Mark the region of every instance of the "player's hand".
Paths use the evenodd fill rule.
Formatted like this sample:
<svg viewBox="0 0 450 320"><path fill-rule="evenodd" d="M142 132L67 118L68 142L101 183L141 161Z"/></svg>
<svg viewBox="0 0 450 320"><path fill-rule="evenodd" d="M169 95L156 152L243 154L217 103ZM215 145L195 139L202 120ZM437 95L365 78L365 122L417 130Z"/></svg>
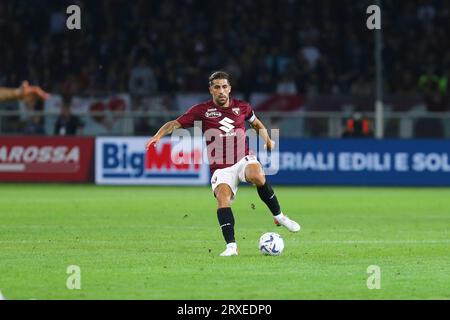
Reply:
<svg viewBox="0 0 450 320"><path fill-rule="evenodd" d="M19 88L19 99L25 101L34 101L38 99L39 100L44 100L48 99L50 95L43 90L38 86L30 86L28 82L29 81L23 81L20 87Z"/></svg>
<svg viewBox="0 0 450 320"><path fill-rule="evenodd" d="M267 144L264 144L264 149L268 151L272 151L275 147L275 141L274 141L270 139L265 143Z"/></svg>
<svg viewBox="0 0 450 320"><path fill-rule="evenodd" d="M155 137L150 138L146 143L145 147L147 151L152 145L157 146L155 145L159 142L160 138L155 136Z"/></svg>

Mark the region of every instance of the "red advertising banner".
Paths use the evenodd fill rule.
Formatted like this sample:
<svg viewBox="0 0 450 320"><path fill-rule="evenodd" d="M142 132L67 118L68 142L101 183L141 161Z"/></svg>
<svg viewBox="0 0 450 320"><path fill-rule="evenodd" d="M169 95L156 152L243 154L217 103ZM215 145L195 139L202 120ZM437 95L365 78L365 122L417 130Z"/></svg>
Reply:
<svg viewBox="0 0 450 320"><path fill-rule="evenodd" d="M91 181L94 161L94 138L90 137L41 137L16 136L12 137L0 137L0 182L82 182L87 182Z"/></svg>

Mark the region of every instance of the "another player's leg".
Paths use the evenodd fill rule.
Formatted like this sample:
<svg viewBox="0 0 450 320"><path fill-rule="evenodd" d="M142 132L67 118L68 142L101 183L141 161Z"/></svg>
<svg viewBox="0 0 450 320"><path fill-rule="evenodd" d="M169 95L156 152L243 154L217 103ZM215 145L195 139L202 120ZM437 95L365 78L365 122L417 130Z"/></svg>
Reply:
<svg viewBox="0 0 450 320"><path fill-rule="evenodd" d="M237 245L235 240L234 229L235 220L231 208L231 201L233 193L230 187L226 184L222 183L217 186L214 191L217 200L218 206L217 215L220 226L221 227L223 236L227 244L225 251L220 254L220 256L229 256L238 255Z"/></svg>
<svg viewBox="0 0 450 320"><path fill-rule="evenodd" d="M246 166L245 171L245 177L248 182L256 185L258 194L261 199L267 206L271 212L274 218L275 223L282 226L286 227L289 231L294 232L298 232L300 229L300 225L296 222L290 219L282 213L280 206L274 191L265 176L261 166L259 163L251 163Z"/></svg>

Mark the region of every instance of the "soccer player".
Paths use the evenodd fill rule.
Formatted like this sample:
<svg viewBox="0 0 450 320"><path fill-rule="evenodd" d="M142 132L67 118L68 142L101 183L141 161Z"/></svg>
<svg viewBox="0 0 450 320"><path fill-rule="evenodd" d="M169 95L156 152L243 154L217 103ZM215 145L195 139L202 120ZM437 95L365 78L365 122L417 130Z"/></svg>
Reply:
<svg viewBox="0 0 450 320"><path fill-rule="evenodd" d="M0 102L4 101L13 100L23 100L23 101L39 99L44 100L50 96L38 86L30 86L28 81L23 81L19 88L10 88L0 87Z"/></svg>
<svg viewBox="0 0 450 320"><path fill-rule="evenodd" d="M230 256L239 255L234 232L235 221L231 207L231 203L237 193L239 181L255 185L259 196L272 213L275 223L285 227L292 232L300 231L300 225L283 214L276 196L271 186L267 180L261 165L255 156L250 154L245 134L245 121L249 122L252 127L261 135L265 142L265 148L270 151L274 148L274 143L270 138L264 125L255 115L250 104L230 97L231 87L228 73L216 71L209 78L209 90L212 100L192 106L187 112L176 119L163 125L154 136L147 141L146 148L156 145L163 136L172 133L175 129L192 127L195 121L201 121L202 129L206 139L208 149L216 152L208 152L211 175L211 186L218 205L217 216L226 244L226 249L219 256ZM244 146L242 151L239 146Z"/></svg>

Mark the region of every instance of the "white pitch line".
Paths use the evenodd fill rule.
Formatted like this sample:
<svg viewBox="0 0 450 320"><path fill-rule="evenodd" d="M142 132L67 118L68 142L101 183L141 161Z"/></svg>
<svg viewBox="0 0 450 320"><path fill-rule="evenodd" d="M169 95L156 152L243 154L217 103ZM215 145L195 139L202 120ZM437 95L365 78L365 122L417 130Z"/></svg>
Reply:
<svg viewBox="0 0 450 320"><path fill-rule="evenodd" d="M328 244L450 244L450 239L446 240L444 239L442 240L316 240L318 241L312 240L300 240L299 242L305 243Z"/></svg>
<svg viewBox="0 0 450 320"><path fill-rule="evenodd" d="M299 243L312 244L450 244L450 239L448 240L442 239L444 240L316 240L294 240L293 242ZM100 244L104 243L111 244L111 240L107 240L71 239L53 239L52 242L48 242L48 240L0 240L0 244L22 243L24 244L28 243L33 244L53 244L67 242L74 244L79 243L87 243ZM141 242L150 241L150 239L145 240L126 240L129 242ZM203 240L190 240L190 242L194 242L198 241L203 242ZM288 238L284 238L288 242L290 242Z"/></svg>

